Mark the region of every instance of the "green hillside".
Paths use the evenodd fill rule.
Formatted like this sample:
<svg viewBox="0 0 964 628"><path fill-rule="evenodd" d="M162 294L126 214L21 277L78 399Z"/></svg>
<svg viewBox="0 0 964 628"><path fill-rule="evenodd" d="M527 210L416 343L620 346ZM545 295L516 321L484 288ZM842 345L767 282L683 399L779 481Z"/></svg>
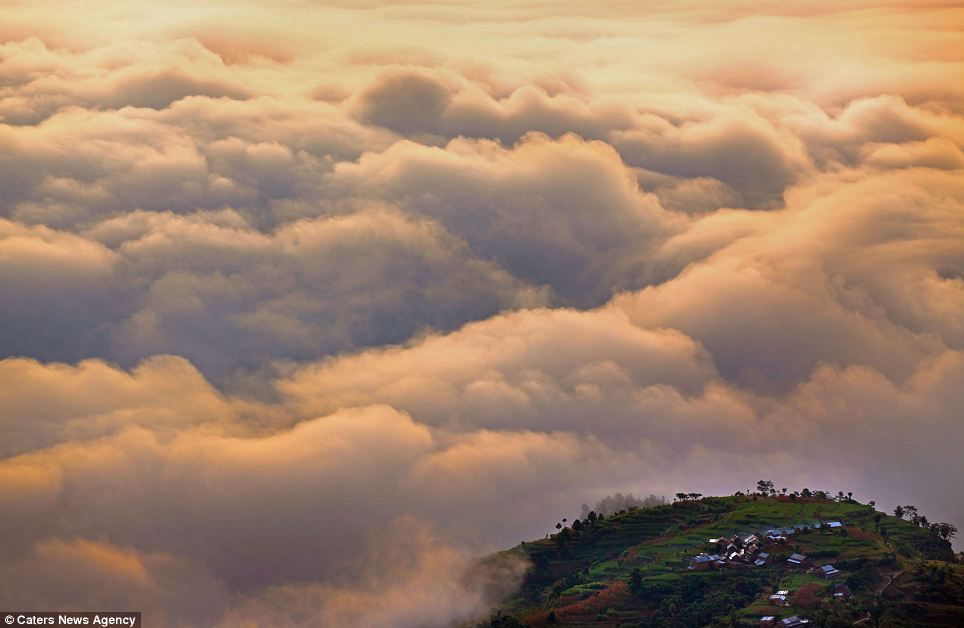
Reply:
<svg viewBox="0 0 964 628"><path fill-rule="evenodd" d="M914 522L876 512L873 507L845 498L740 495L686 500L652 508L623 510L607 518L572 522L542 540L525 543L507 551L530 560L532 566L516 596L480 626L759 626L763 617L782 627L784 620L797 615L808 626L964 626L964 564L957 562L947 539L948 531L912 513ZM786 561L794 553L808 557L799 567ZM787 591L785 605L769 597L779 591ZM782 528L785 539L767 538L767 532ZM824 575L823 565L830 565L840 573ZM741 549L742 557L725 549L738 536L731 550Z"/></svg>

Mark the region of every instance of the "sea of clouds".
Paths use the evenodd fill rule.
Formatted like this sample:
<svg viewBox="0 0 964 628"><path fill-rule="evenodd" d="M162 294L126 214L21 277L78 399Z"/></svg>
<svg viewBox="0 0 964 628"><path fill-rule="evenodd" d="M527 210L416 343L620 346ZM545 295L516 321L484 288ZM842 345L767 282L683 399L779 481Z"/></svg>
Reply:
<svg viewBox="0 0 964 628"><path fill-rule="evenodd" d="M474 557L545 533L560 519L614 491L729 493L770 477L780 486L844 490L886 506L913 501L933 520L963 523L964 386L964 82L964 11L952 3L856 2L653 2L639 8L581 3L313 3L282 4L90 3L79 13L56 2L3 3L0 46L0 607L34 610L142 610L149 625L348 625L378 627L441 625L480 616L521 578L525 564Z"/></svg>

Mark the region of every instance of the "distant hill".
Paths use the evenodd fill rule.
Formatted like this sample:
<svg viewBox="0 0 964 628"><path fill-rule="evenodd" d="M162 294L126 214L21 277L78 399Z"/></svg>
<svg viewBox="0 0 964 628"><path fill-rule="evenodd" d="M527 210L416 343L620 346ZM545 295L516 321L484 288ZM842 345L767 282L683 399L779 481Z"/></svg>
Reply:
<svg viewBox="0 0 964 628"><path fill-rule="evenodd" d="M505 552L527 559L532 565L518 593L480 626L808 626L964 626L964 565L957 561L946 536L954 536L954 527L944 529L909 511L915 522L885 514L841 495L838 499L823 497L743 495L699 498L680 494L683 500L657 507L629 509L601 519L593 513L583 520L562 524L544 539L525 543ZM799 565L788 561L794 554L805 556Z"/></svg>

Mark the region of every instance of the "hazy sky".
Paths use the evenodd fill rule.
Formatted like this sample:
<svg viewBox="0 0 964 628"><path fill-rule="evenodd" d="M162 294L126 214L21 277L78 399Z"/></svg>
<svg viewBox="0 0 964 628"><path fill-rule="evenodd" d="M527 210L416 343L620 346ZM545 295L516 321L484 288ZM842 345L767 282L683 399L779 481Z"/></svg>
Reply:
<svg viewBox="0 0 964 628"><path fill-rule="evenodd" d="M780 487L852 491L885 507L913 502L932 520L964 524L964 151L964 11L957 2L506 2L0 2L0 432L0 608L143 610L150 625L351 625L377 627L440 625L486 612L492 582L515 583L525 565L504 563L473 571L472 557L545 534L557 520L610 493L730 493L770 478Z"/></svg>

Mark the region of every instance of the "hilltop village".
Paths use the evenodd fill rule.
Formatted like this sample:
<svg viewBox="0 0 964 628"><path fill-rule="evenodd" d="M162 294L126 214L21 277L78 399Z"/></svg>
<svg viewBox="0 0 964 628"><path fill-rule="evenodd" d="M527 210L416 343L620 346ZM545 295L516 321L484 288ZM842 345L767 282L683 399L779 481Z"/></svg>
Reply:
<svg viewBox="0 0 964 628"><path fill-rule="evenodd" d="M876 510L873 501L862 505L845 492L775 490L769 481L760 481L757 492L738 492L731 496L705 497L697 493L680 493L672 503L655 501L652 505L621 505L616 511L596 512L586 509L579 520L556 522L555 532L491 557L494 562L517 556L530 564L521 587L481 627L555 626L623 628L713 626L757 626L831 628L847 626L964 626L964 563L954 553L949 540L958 533L954 525L931 522L913 506L897 506L892 516Z"/></svg>

